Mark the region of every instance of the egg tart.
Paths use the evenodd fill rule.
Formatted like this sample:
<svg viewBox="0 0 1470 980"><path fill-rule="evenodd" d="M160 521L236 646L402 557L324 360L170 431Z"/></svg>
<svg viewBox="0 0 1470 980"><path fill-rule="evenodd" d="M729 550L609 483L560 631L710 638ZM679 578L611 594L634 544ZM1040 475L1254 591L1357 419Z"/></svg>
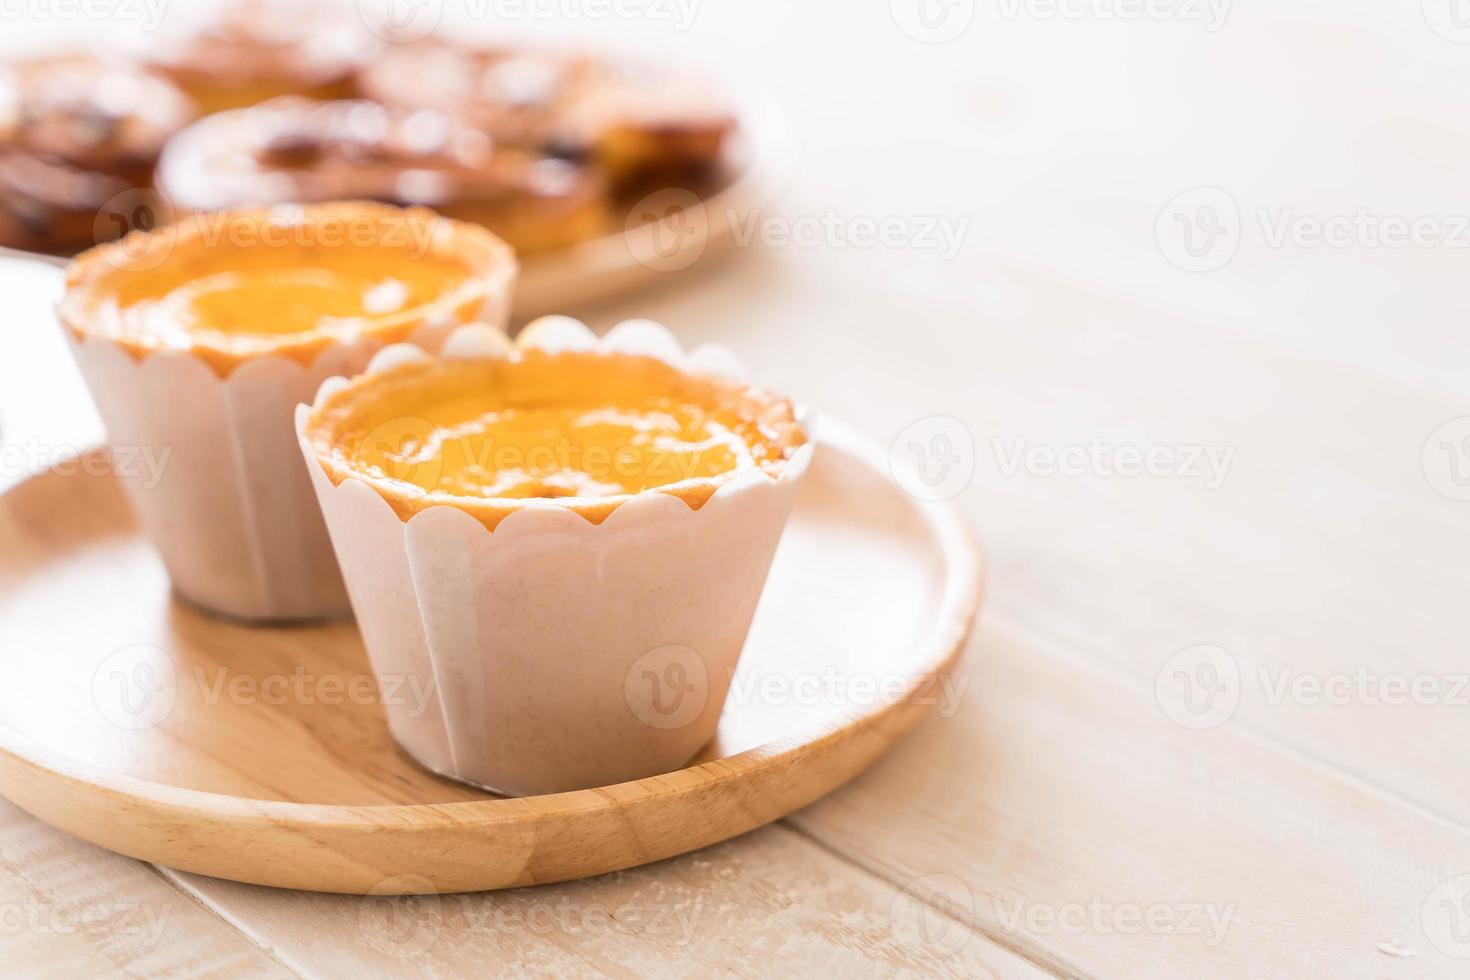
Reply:
<svg viewBox="0 0 1470 980"><path fill-rule="evenodd" d="M294 412L329 376L357 374L383 346L409 340L433 351L455 327L469 319L506 320L516 266L510 248L486 230L418 210L361 202L192 215L155 232L138 232L82 255L69 267L59 318L113 444L167 461L155 477L121 469L118 475L182 597L210 611L253 622L338 616L348 611L347 595L294 433Z"/></svg>
<svg viewBox="0 0 1470 980"><path fill-rule="evenodd" d="M252 358L278 354L308 364L327 346L362 341L384 344L405 340L422 327L439 324L445 327L482 317L488 304L503 303L516 267L506 243L479 226L456 222L423 209L359 202L197 214L150 234L140 233L82 255L69 270L60 319L73 331L119 344L140 357L166 350L190 352L224 375Z"/></svg>
<svg viewBox="0 0 1470 980"><path fill-rule="evenodd" d="M568 318L544 318L525 327L514 343L486 327L467 326L450 335L437 357L406 347L386 348L358 378L330 380L296 416L296 435L338 555L371 663L381 678L411 679L436 698L426 711L386 705L391 732L410 755L435 772L510 795L550 793L618 783L680 768L712 737L774 554L814 447L789 400L736 379L732 356L704 349L685 354L667 330L643 320L621 324L600 340ZM650 679L673 682L689 696L649 703Z"/></svg>
<svg viewBox="0 0 1470 980"><path fill-rule="evenodd" d="M228 0L224 3L170 11L161 31L151 38L147 54L154 68L168 76L196 100L206 114L249 106L280 96L297 95L321 99L347 98L355 93L354 76L378 52L380 45L352 5L322 0Z"/></svg>
<svg viewBox="0 0 1470 980"><path fill-rule="evenodd" d="M0 64L0 245L49 252L73 252L129 230L131 218L124 192L150 186L152 172L165 141L194 117L194 106L170 82L123 61L84 54L60 54ZM120 210L110 217L104 211L111 206Z"/></svg>
<svg viewBox="0 0 1470 980"><path fill-rule="evenodd" d="M198 211L283 202L363 199L429 207L448 216L485 225L523 254L568 245L602 234L606 226L606 204L601 176L588 167L518 149L501 148L482 132L435 111L394 109L363 100L320 102L290 98L208 117L178 136L166 149L158 171L159 190L177 210Z"/></svg>

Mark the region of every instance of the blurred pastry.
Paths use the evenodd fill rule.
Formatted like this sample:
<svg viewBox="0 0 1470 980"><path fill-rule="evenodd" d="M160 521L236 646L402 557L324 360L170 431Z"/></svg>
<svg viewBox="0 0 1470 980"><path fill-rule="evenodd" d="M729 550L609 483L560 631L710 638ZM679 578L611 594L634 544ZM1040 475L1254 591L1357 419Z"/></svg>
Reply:
<svg viewBox="0 0 1470 980"><path fill-rule="evenodd" d="M174 80L209 113L245 107L287 94L324 99L345 98L354 95L354 75L377 54L380 44L351 5L320 0L231 0L202 11L171 12L163 30L151 40L149 55L154 67Z"/></svg>
<svg viewBox="0 0 1470 980"><path fill-rule="evenodd" d="M603 233L606 226L606 203L601 179L591 168L518 149L500 149L482 132L435 111L394 109L361 100L322 102L287 97L253 108L209 116L177 136L166 149L158 169L159 190L181 211L205 211L251 205L353 199L426 206L448 216L485 225L523 253L571 245Z"/></svg>
<svg viewBox="0 0 1470 980"><path fill-rule="evenodd" d="M693 81L676 77L623 72L608 78L571 103L562 122L561 139L571 145L586 146L612 182L621 187L705 177L717 171L726 141L737 125L731 108Z"/></svg>
<svg viewBox="0 0 1470 980"><path fill-rule="evenodd" d="M627 187L643 181L704 175L717 168L724 143L737 124L728 104L690 79L667 72L635 69L584 54L476 47L439 39L394 47L364 72L359 83L364 94L383 103L408 108L439 108L481 129L503 144L521 146L600 164L616 187Z"/></svg>
<svg viewBox="0 0 1470 980"><path fill-rule="evenodd" d="M85 54L61 54L0 65L0 245L47 252L75 251L124 234L136 223L137 216L127 212L142 201L125 200L127 190L149 187L151 174L165 141L193 118L195 111L189 100L169 82L127 62ZM103 213L107 207L121 208L118 214Z"/></svg>
<svg viewBox="0 0 1470 980"><path fill-rule="evenodd" d="M363 72L358 82L362 94L381 103L409 109L431 108L445 111L490 135L499 145L541 150L554 146L568 105L595 84L604 70L593 58L545 51L476 47L433 38L416 43L393 46Z"/></svg>

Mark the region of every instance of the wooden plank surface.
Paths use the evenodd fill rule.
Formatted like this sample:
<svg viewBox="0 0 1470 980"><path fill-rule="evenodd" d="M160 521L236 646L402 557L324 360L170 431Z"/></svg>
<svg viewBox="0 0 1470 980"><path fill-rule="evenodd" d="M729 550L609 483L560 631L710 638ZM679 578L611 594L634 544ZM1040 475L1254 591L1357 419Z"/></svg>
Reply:
<svg viewBox="0 0 1470 980"><path fill-rule="evenodd" d="M292 977L293 973L225 922L171 885L153 868L82 843L31 818L7 802L0 800L0 972L9 977L111 977L115 976Z"/></svg>
<svg viewBox="0 0 1470 980"><path fill-rule="evenodd" d="M487 969L504 976L586 975L618 977L739 976L965 976L1033 978L1048 975L926 903L920 890L904 891L861 871L786 828L775 825L697 853L637 869L579 882L494 893L395 898L340 896L279 891L169 872L178 884L270 948L284 962L309 976L476 976Z"/></svg>
<svg viewBox="0 0 1470 980"><path fill-rule="evenodd" d="M789 184L756 229L858 219L965 219L956 252L856 244L846 231L821 232L815 245L755 240L721 267L626 301L578 311L603 328L628 315L664 319L687 339L730 342L758 375L885 442L936 414L964 421L975 475L956 498L984 537L992 562L991 595L957 714L932 720L872 772L789 822L705 852L606 879L422 907L283 893L170 874L171 892L153 872L13 819L0 822L0 895L49 894L69 909L144 894L175 911L158 947L140 951L52 933L0 937L32 973L171 968L196 962L323 975L508 971L762 975L916 973L1071 976L1456 977L1470 971L1470 912L1455 881L1470 871L1465 809L1470 714L1458 699L1470 505L1445 495L1454 449L1425 466L1424 448L1441 424L1468 414L1463 247L1298 246L1266 237L1283 217L1426 216L1447 227L1463 212L1465 48L1435 33L1441 3L1293 0L1271 5L1230 4L1218 31L1175 18L1042 17L1041 5L975 4L971 26L951 44L921 44L896 26L903 3L875 4L837 17L822 4L705 4L671 46L715 69L765 79L794 116L803 146ZM0 340L0 440L46 426L43 448L85 443L90 420L33 312L15 311L18 329ZM1093 445L1212 448L1232 455L1218 487L1192 476L1051 475L1003 466L1019 446L1061 452ZM1204 184L1223 188L1243 215L1238 255L1217 270L1192 274L1172 265L1156 238L1156 218L1175 194ZM1199 665L1175 655L1213 644L1236 670L1221 711L1166 715L1158 698ZM566 32L671 47L666 24L579 22ZM600 933L531 928L566 902L574 913L625 917ZM1417 681L1431 697L1390 705L1381 695ZM673 927L632 925L651 906ZM1314 682L1347 694L1312 696Z"/></svg>
<svg viewBox="0 0 1470 980"><path fill-rule="evenodd" d="M1236 724L1195 732L1170 722L1147 689L1052 650L1032 632L992 616L972 650L970 695L951 718L934 719L866 776L792 818L799 829L889 881L934 877L950 883L950 902L967 911L976 929L1066 973L1094 976L1463 977L1465 965L1437 946L1447 935L1435 925L1426 933L1424 911L1443 883L1465 872L1470 832L1263 743Z"/></svg>

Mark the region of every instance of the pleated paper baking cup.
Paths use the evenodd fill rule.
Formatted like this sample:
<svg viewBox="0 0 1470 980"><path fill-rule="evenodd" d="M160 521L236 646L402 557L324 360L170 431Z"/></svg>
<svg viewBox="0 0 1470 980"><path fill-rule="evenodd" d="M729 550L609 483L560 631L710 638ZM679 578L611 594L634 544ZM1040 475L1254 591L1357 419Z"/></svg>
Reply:
<svg viewBox="0 0 1470 980"><path fill-rule="evenodd" d="M311 484L297 448L293 419L295 406L309 401L328 377L360 373L385 343L368 335L325 345L306 363L284 353L252 357L224 370L190 351L143 351L131 344L90 332L62 307L68 341L106 427L110 446L123 448L118 458L148 458L157 464L149 468L118 466L117 472L140 522L160 552L177 593L191 602L226 616L263 621L335 617L349 613L349 603ZM502 324L508 315L514 272L513 262L509 274L499 275L472 317ZM446 311L411 331L409 341L434 351L454 328L465 322L462 310Z"/></svg>
<svg viewBox="0 0 1470 980"><path fill-rule="evenodd" d="M387 692L414 681L433 695L410 706L384 698L391 731L402 746L425 766L441 774L510 795L550 793L621 782L681 768L711 740L775 550L814 449L809 438L773 476L756 470L727 481L697 510L677 496L652 490L632 495L598 524L550 500L515 509L492 529L454 505L434 505L404 521L378 490L351 475L334 484L307 440L308 406L297 409L297 432L374 670ZM656 356L689 373L738 377L738 363L724 348L708 347L685 354L668 330L645 321L624 323L599 342L585 326L565 318L546 318L524 330L518 344L554 352L570 349ZM499 331L465 327L449 337L441 352L445 359L505 356L512 346ZM398 345L379 353L367 370L375 374L428 354ZM347 382L329 380L317 397L317 405Z"/></svg>
<svg viewBox="0 0 1470 980"><path fill-rule="evenodd" d="M292 412L332 376L356 374L388 343L406 340L435 349L454 328L475 318L504 323L517 268L509 247L482 230L457 225L428 211L354 202L333 204L239 211L197 216L152 232L139 232L80 256L68 270L67 291L57 311L79 367L92 393L118 459L150 458L154 467L115 467L142 525L160 552L178 595L210 610L246 620L292 620L345 615L349 604L311 484L296 447ZM188 335L186 346L156 329L140 329L125 318L117 297L149 274L180 282L232 268L229 263L170 266L190 255L211 256L222 241L248 250L316 245L354 247L355 235L400 233L422 228L424 247L477 256L462 283L431 308L357 329L282 335L280 348L226 350Z"/></svg>

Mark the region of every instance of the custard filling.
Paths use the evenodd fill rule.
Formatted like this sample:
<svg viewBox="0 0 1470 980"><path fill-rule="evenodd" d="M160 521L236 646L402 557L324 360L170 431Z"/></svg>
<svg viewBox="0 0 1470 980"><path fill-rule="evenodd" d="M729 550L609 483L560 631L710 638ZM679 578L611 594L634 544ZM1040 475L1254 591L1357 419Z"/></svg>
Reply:
<svg viewBox="0 0 1470 980"><path fill-rule="evenodd" d="M407 339L416 326L444 319L454 323L476 316L483 304L492 274L512 275L513 263L505 246L478 227L460 225L422 210L403 211L367 205L326 205L297 212L231 212L193 216L178 225L90 252L73 265L62 319L77 330L123 343L140 353L168 349L196 351L223 374L250 357L277 351L307 361L328 344L373 336L387 343Z"/></svg>
<svg viewBox="0 0 1470 980"><path fill-rule="evenodd" d="M236 270L216 273L176 286L156 298L147 298L122 308L124 320L133 320L147 335L206 334L218 338L236 335L279 337L322 331L346 333L369 318L409 313L429 306L450 290L459 278L452 269L426 269L413 266L394 270L391 275L369 270L347 271L317 266L283 270Z"/></svg>
<svg viewBox="0 0 1470 980"><path fill-rule="evenodd" d="M400 511L447 500L607 499L660 489L678 493L696 507L730 476L760 468L771 473L803 440L790 405L761 392L712 378L687 374L655 358L623 354L551 353L529 348L500 358L406 366L359 380L317 407L308 424L308 437L319 458L340 474L361 476L401 497Z"/></svg>
<svg viewBox="0 0 1470 980"><path fill-rule="evenodd" d="M186 262L186 270L168 268L120 276L113 294L123 326L149 336L174 333L279 337L325 330L342 330L353 323L391 315L409 315L432 306L466 278L469 271L455 261L423 256L414 261L364 250L309 248L291 249L295 256L285 260L273 250L227 250L204 262Z"/></svg>

